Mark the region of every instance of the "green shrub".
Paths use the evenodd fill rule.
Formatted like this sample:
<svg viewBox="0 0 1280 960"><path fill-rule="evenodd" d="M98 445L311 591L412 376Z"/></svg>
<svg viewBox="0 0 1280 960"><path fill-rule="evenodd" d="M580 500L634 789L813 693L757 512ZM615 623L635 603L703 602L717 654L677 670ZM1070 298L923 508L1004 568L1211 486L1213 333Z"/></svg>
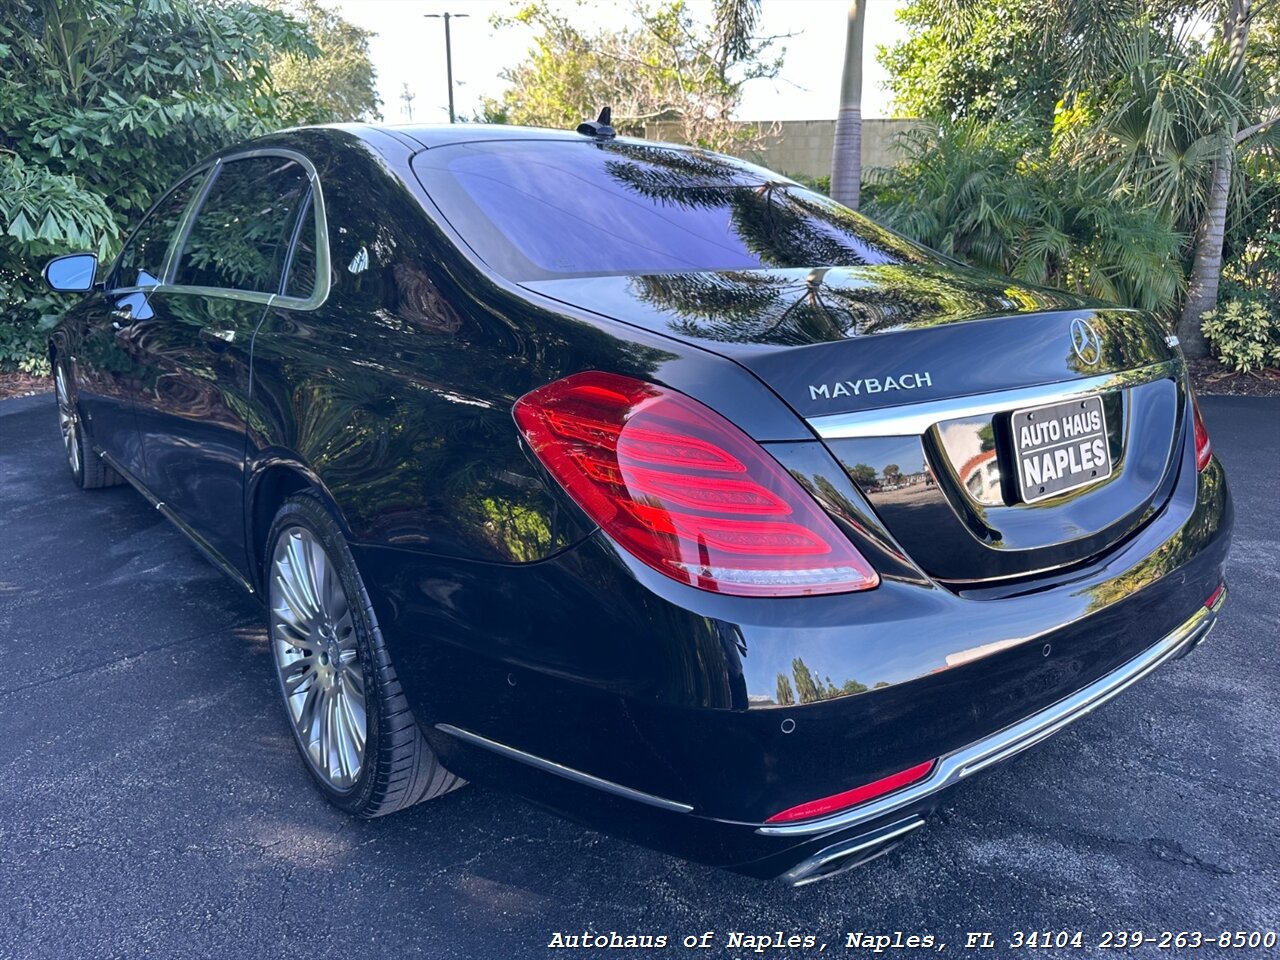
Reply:
<svg viewBox="0 0 1280 960"><path fill-rule="evenodd" d="M29 324L16 324L0 322L0 371L14 370L33 375L49 375L50 367L47 358L47 330L38 329Z"/></svg>
<svg viewBox="0 0 1280 960"><path fill-rule="evenodd" d="M0 371L14 370L33 375L48 376L51 372L48 357L48 335L67 308L75 302L77 296L52 293L47 291L30 294L21 305L21 312L10 310L0 316Z"/></svg>
<svg viewBox="0 0 1280 960"><path fill-rule="evenodd" d="M1262 368L1280 366L1280 321L1266 305L1257 301L1229 300L1204 315L1202 329L1211 342L1220 361L1231 369L1246 373Z"/></svg>
<svg viewBox="0 0 1280 960"><path fill-rule="evenodd" d="M1178 259L1182 238L1153 208L1117 201L1099 186L1096 173L1055 152L1034 125L965 119L912 129L897 138L903 159L895 167L871 172L873 188L864 192L862 208L869 216L930 247L971 264L1031 283L1068 289L1145 310L1168 314L1174 309L1182 291L1182 270Z"/></svg>

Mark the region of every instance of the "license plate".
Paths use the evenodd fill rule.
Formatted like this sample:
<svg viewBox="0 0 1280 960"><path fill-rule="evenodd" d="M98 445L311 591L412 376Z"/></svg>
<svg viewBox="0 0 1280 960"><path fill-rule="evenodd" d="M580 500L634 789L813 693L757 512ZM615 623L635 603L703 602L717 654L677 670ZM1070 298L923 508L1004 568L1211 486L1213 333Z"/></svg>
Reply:
<svg viewBox="0 0 1280 960"><path fill-rule="evenodd" d="M1048 405L1013 411L1011 423L1020 492L1024 502L1035 502L1106 479L1113 473L1102 398L1096 395Z"/></svg>

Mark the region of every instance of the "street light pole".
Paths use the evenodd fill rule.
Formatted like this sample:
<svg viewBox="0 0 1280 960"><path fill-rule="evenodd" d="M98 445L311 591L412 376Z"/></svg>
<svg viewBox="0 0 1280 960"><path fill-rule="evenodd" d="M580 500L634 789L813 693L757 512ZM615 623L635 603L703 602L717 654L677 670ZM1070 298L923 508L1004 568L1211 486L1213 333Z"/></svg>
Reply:
<svg viewBox="0 0 1280 960"><path fill-rule="evenodd" d="M427 14L423 16L430 18L442 18L444 22L448 92L449 122L452 124L456 122L454 103L454 88L452 70L450 20L454 18L468 17L470 14L446 12L442 14Z"/></svg>

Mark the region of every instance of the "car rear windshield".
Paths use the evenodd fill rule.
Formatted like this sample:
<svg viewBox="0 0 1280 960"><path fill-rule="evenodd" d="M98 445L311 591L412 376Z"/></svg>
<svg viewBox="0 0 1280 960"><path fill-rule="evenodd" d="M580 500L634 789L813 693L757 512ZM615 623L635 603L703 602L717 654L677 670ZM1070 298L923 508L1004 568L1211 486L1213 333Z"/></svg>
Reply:
<svg viewBox="0 0 1280 960"><path fill-rule="evenodd" d="M481 259L516 282L564 277L769 268L874 265L931 262L937 256L820 195L762 169L716 154L627 142L557 141L496 141L431 148L414 159L415 170L442 213Z"/></svg>

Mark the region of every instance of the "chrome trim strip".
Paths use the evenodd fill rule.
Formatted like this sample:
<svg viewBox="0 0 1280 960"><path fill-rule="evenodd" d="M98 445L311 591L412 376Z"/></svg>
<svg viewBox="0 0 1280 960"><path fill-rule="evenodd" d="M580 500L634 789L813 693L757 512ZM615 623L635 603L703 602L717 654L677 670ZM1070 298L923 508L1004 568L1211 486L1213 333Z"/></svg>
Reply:
<svg viewBox="0 0 1280 960"><path fill-rule="evenodd" d="M808 425L823 439L920 435L939 422L1064 401L1103 391L1132 387L1162 379L1175 378L1181 371L1181 361L1175 358L1136 369L1069 381L1045 384L992 393L924 401L897 407L849 412L809 418Z"/></svg>
<svg viewBox="0 0 1280 960"><path fill-rule="evenodd" d="M1217 612L1202 606L1191 617L1161 640L1117 669L1055 704L1005 729L939 759L931 775L923 781L877 800L825 818L796 824L762 825L756 828L756 834L769 836L800 837L846 829L889 815L924 799L973 774L1041 742L1111 699L1168 661L1176 658L1198 642L1215 624Z"/></svg>
<svg viewBox="0 0 1280 960"><path fill-rule="evenodd" d="M183 520L164 502L156 503L156 509L193 543L202 554L215 566L251 595L257 593L251 583L246 579L203 537L192 527Z"/></svg>
<svg viewBox="0 0 1280 960"><path fill-rule="evenodd" d="M96 445L92 448L96 454L110 466L197 547L200 552L217 568L223 572L250 594L256 594L254 587L210 544L183 520L113 456L100 446Z"/></svg>
<svg viewBox="0 0 1280 960"><path fill-rule="evenodd" d="M434 725L437 730L508 758L581 784L605 791L614 795L673 812L690 813L694 808L689 805L659 797L594 776L486 738L470 731L443 723Z"/></svg>

